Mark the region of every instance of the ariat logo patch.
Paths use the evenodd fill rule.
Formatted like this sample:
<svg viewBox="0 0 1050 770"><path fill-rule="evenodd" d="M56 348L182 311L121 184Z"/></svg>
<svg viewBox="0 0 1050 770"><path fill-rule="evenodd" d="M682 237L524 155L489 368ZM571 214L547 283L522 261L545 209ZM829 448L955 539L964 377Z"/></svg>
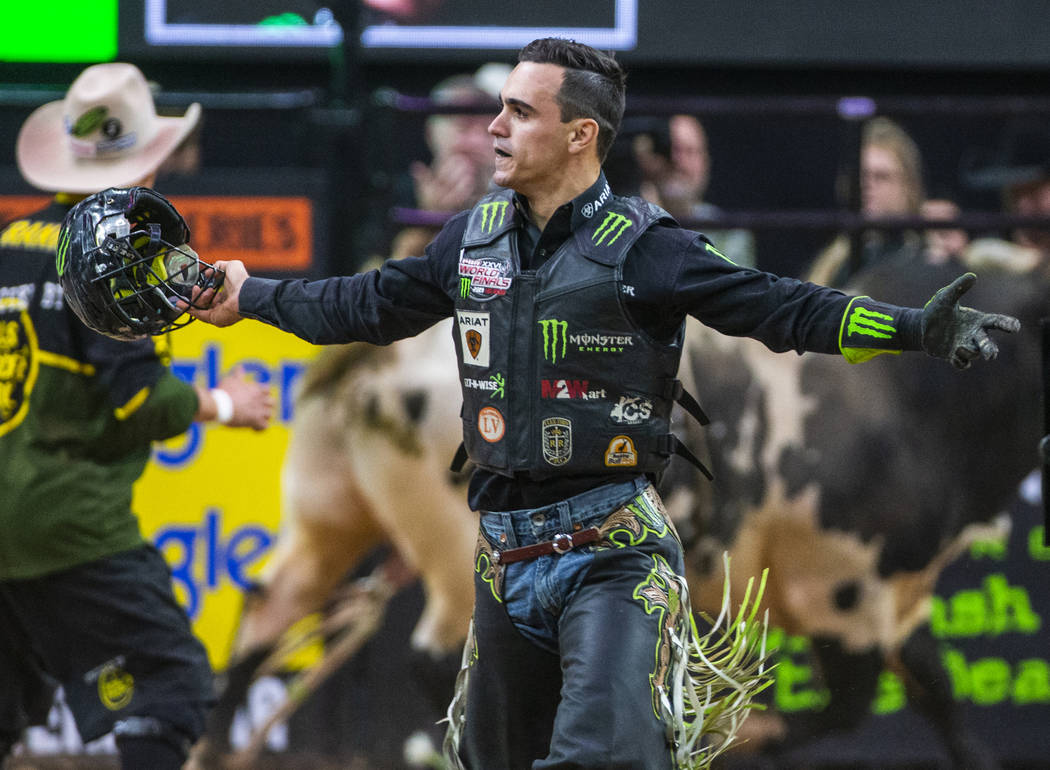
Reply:
<svg viewBox="0 0 1050 770"><path fill-rule="evenodd" d="M613 438L610 442L605 453L604 460L605 467L631 467L636 466L638 462L638 458L633 441L630 437L624 435L620 435Z"/></svg>
<svg viewBox="0 0 1050 770"><path fill-rule="evenodd" d="M591 238L596 245L601 245L610 246L618 240L625 230L633 226L633 221L618 213L614 212L608 212L601 224L595 231Z"/></svg>
<svg viewBox="0 0 1050 770"><path fill-rule="evenodd" d="M892 325L892 316L888 314L871 310L861 306L855 306L850 313L847 326L847 336L859 335L882 339L892 339L898 330Z"/></svg>
<svg viewBox="0 0 1050 770"><path fill-rule="evenodd" d="M483 233L490 233L495 229L503 225L508 204L508 200L490 202L483 204L479 207L481 212L481 219L480 228Z"/></svg>
<svg viewBox="0 0 1050 770"><path fill-rule="evenodd" d="M457 310L456 314L462 347L463 362L468 365L487 368L490 364L489 343L489 312L474 312Z"/></svg>
<svg viewBox="0 0 1050 770"><path fill-rule="evenodd" d="M572 457L572 423L568 418L558 417L550 417L544 419L541 424L541 435L543 455L545 461L550 465L559 466L566 464Z"/></svg>
<svg viewBox="0 0 1050 770"><path fill-rule="evenodd" d="M584 204L581 209L582 215L586 218L591 218L594 214L598 213L611 196L611 190L608 184L605 184L602 191L593 201L589 201Z"/></svg>

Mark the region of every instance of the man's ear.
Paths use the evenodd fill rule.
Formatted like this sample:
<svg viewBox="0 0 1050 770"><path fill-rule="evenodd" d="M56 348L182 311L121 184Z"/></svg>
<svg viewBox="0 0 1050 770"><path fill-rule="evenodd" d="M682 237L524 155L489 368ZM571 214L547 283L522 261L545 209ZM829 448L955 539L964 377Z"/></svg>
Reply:
<svg viewBox="0 0 1050 770"><path fill-rule="evenodd" d="M597 122L591 118L579 118L571 121L570 146L570 153L577 153L583 152L589 148L596 150L599 128Z"/></svg>

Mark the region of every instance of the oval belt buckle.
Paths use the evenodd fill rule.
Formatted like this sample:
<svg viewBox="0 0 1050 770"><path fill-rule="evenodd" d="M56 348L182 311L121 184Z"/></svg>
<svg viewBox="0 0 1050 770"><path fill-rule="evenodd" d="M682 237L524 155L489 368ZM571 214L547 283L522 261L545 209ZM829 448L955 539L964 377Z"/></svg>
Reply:
<svg viewBox="0 0 1050 770"><path fill-rule="evenodd" d="M552 539L552 548L555 553L562 554L566 553L574 548L574 544L570 535L563 533L557 533Z"/></svg>

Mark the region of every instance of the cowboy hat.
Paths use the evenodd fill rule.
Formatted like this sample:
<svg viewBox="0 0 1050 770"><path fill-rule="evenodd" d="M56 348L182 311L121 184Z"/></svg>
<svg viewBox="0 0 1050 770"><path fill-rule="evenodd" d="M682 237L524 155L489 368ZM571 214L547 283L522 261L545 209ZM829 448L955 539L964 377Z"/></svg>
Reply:
<svg viewBox="0 0 1050 770"><path fill-rule="evenodd" d="M90 194L109 187L126 187L136 184L155 171L197 124L200 114L200 104L192 103L182 118L157 116L148 83L138 68L128 63L103 63L86 68L72 84L64 99L42 105L29 116L21 128L16 145L16 160L23 177L33 186L47 191Z"/></svg>
<svg viewBox="0 0 1050 770"><path fill-rule="evenodd" d="M981 163L980 155L974 150L966 154L962 164L962 177L970 188L980 190L995 190L1050 179L1050 125L1045 119L1027 118L1008 123L990 160Z"/></svg>

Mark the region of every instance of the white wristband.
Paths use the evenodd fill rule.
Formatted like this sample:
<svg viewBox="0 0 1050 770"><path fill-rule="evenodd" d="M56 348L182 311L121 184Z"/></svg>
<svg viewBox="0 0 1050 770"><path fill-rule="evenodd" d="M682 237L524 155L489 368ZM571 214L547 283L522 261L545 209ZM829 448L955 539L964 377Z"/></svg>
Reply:
<svg viewBox="0 0 1050 770"><path fill-rule="evenodd" d="M216 421L222 424L228 424L232 419L234 415L234 406L232 398L227 391L218 388L210 389L210 393L214 400L216 405Z"/></svg>

